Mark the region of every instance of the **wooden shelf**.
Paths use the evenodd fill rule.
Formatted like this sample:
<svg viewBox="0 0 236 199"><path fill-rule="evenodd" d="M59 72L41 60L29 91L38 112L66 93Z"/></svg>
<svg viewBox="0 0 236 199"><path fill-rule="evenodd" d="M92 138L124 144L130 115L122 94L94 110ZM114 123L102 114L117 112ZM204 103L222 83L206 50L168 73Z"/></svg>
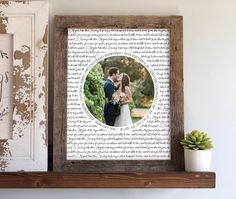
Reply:
<svg viewBox="0 0 236 199"><path fill-rule="evenodd" d="M86 174L70 173L48 172L21 172L17 173L0 173L0 188L215 188L215 172L171 172L149 173L138 173L132 174L128 173L116 174Z"/></svg>

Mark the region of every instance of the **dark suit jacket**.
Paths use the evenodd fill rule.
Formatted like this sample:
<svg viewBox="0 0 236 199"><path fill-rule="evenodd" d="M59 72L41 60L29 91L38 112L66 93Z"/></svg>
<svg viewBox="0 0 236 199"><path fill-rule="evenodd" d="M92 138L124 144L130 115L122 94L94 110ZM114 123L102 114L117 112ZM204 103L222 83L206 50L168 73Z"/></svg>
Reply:
<svg viewBox="0 0 236 199"><path fill-rule="evenodd" d="M117 89L118 89L111 80L107 79L105 82L104 87L105 96L108 100L109 102L112 98L112 96ZM105 105L104 112L105 118L107 115L107 117L111 116L111 117L119 115L120 112L118 108L118 105L114 105L110 103L106 103Z"/></svg>

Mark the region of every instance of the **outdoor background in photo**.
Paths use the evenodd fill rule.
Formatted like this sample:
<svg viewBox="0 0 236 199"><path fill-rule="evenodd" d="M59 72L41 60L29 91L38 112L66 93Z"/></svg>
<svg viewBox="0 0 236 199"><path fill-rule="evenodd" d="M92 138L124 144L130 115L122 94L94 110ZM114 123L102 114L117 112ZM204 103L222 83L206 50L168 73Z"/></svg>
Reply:
<svg viewBox="0 0 236 199"><path fill-rule="evenodd" d="M141 63L134 59L126 56L112 56L102 60L93 67L88 74L85 81L84 86L84 95L86 105L88 109L93 116L100 121L104 123L103 110L105 102L104 83L108 76L108 71L110 67L115 67L119 68L120 73L125 73L129 75L130 79L130 86L132 94L133 99L133 103L129 104L130 109L133 123L138 121L143 118L150 108L152 104L154 96L154 86L153 81L149 73L145 67Z"/></svg>

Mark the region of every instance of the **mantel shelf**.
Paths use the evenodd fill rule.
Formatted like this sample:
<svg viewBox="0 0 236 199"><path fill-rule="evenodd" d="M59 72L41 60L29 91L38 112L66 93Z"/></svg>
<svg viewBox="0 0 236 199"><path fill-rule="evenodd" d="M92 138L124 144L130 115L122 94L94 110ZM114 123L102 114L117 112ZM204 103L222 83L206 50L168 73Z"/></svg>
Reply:
<svg viewBox="0 0 236 199"><path fill-rule="evenodd" d="M91 174L65 173L53 172L14 172L10 173L0 173L0 188L215 188L215 172L171 172L149 173L123 173L115 174L111 173Z"/></svg>

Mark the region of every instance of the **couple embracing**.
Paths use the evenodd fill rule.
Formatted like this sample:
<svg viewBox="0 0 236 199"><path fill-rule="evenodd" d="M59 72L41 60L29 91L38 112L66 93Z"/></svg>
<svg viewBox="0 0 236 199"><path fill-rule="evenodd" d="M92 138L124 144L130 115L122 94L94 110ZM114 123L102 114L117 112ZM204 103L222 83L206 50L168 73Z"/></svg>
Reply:
<svg viewBox="0 0 236 199"><path fill-rule="evenodd" d="M124 126L128 126L132 124L131 113L130 115L129 104L133 101L132 98L132 93L130 87L130 80L129 76L125 73L120 73L119 69L116 67L111 67L109 70L109 76L105 82L104 87L106 101L104 109L104 115L106 124L110 126L120 127ZM117 82L119 84L116 86Z"/></svg>

